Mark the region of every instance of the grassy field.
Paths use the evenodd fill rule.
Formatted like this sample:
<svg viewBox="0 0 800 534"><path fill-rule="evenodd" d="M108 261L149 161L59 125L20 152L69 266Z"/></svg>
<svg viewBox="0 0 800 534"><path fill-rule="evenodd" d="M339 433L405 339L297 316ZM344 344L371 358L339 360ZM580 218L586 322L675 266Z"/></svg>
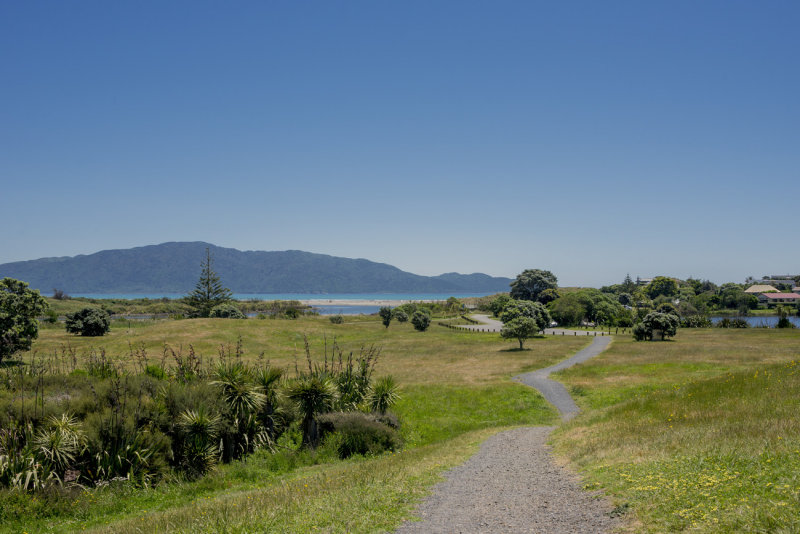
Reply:
<svg viewBox="0 0 800 534"><path fill-rule="evenodd" d="M416 332L410 325L394 324L387 330L373 317L347 318L345 324L335 326L325 317L306 317L295 320L176 320L115 322L109 335L102 338L84 338L68 335L57 325L43 329L31 352L21 359L85 359L101 350L123 367L134 367L132 352L144 347L149 359L161 360L165 343L176 350L187 351L190 344L206 361L217 357L219 350L234 350L240 338L245 360L267 359L293 373L295 363L305 366L304 335L308 337L314 357L321 360L326 338L330 355L334 339L346 353L371 344L383 348L375 374L392 374L402 386L402 397L395 410L401 419L406 447L402 453L341 461L325 447L313 453L253 454L245 461L220 466L216 472L199 481L166 483L146 490L115 483L101 490L77 491L67 499L45 495L13 503L17 515L0 519L0 532L67 532L87 529L105 532L235 532L270 531L373 532L388 528L409 516L415 504L446 468L464 461L488 435L501 429L523 424L553 424L558 416L536 392L508 380L511 375L561 360L587 344L586 338L553 337L531 340L526 351L512 350L515 345L494 335L459 332L434 325L425 333Z"/></svg>
<svg viewBox="0 0 800 534"><path fill-rule="evenodd" d="M445 469L463 462L492 433L519 424L553 424L557 416L538 394L508 379L514 374L552 364L587 345L587 337L560 336L537 339L527 344L531 350L518 351L494 334L467 333L433 325L425 334L394 322L388 330L374 317L353 317L336 326L322 316L292 320L181 320L116 322L106 338L83 338L67 335L60 326L44 328L27 358L65 359L72 353L78 361L102 350L122 366L134 366L133 352L144 349L150 359L161 361L165 344L177 351L196 350L207 361L218 357L219 350L234 351L239 339L244 360L265 359L290 371L305 364L304 335L317 359L336 342L346 352L371 345L383 348L376 374L393 374L404 389L395 411L401 416L406 447L402 453L340 461L325 447L313 453L256 453L244 461L222 466L201 481L168 483L146 489L114 484L99 490L79 491L68 501L43 496L14 505L30 514L0 522L2 532L66 532L80 530L103 532L236 532L268 531L373 532L391 528L412 512L414 506ZM555 431L556 452L583 470L587 489L603 488L626 514L625 530L640 532L799 532L800 521L800 332L759 329L682 329L672 342L635 343L626 336L616 336L609 350L597 358L555 376L566 383L585 412Z"/></svg>
<svg viewBox="0 0 800 534"><path fill-rule="evenodd" d="M49 296L45 296L50 309L58 316L62 317L86 307L100 307L112 314L134 315L139 314L190 314L192 308L182 299L157 298L153 299L144 298L134 299L111 299L105 298L101 299L77 297L73 297L66 299L56 299ZM235 306L245 313L267 311L290 304L299 309L309 308L297 302L281 301L247 300L234 301Z"/></svg>
<svg viewBox="0 0 800 534"><path fill-rule="evenodd" d="M308 339L312 353L321 360L327 343L329 355L335 342L345 351L358 353L361 347L373 345L382 349L376 370L377 375L391 374L402 384L485 384L501 381L513 374L553 363L588 343L585 339L547 338L536 342L534 351L516 351L513 343L500 339L499 335L475 333L447 329L433 324L427 332L416 332L410 324L394 323L386 330L377 317L353 316L340 325L332 324L326 317L302 317L296 320L274 319L221 320L217 319L121 321L114 322L110 333L100 338L83 337L67 334L62 324L49 325L42 329L30 352L21 355L21 359L28 360L35 354L37 358L61 359L73 351L79 360L102 350L113 360L124 367L134 365L133 351L144 349L149 360L171 363L172 353L164 351L165 346L175 351L186 353L190 346L207 361L218 358L220 350L234 351L240 339L245 360L268 359L272 365L293 370L295 363L305 366L304 337Z"/></svg>
<svg viewBox="0 0 800 534"><path fill-rule="evenodd" d="M636 343L620 336L602 356L556 376L568 384L585 412L555 433L556 450L583 469L591 487L601 487L615 496L623 508L632 511L626 528L639 532L800 532L800 338L800 332L772 330L683 330L672 342Z"/></svg>

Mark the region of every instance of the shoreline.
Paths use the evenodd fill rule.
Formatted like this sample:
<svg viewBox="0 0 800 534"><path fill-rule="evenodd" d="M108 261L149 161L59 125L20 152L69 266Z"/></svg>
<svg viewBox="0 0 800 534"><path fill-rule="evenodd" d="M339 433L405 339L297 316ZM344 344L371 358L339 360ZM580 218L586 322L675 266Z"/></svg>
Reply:
<svg viewBox="0 0 800 534"><path fill-rule="evenodd" d="M306 299L300 300L300 304L312 306L397 306L408 303L415 302L419 303L424 302L444 302L440 300L426 300L404 299Z"/></svg>

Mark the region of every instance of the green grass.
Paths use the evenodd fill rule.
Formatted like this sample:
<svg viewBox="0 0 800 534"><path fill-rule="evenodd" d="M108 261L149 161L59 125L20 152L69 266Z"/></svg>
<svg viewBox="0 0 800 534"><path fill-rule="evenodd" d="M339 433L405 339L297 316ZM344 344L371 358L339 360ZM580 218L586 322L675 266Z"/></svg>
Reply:
<svg viewBox="0 0 800 534"><path fill-rule="evenodd" d="M560 373L558 377L572 387L586 411L554 433L556 450L582 468L592 487L602 487L633 511L626 528L640 532L796 532L800 530L800 379L800 333L771 330L720 331L710 330L681 330L673 342L638 343L618 338L605 354L581 366Z"/></svg>
<svg viewBox="0 0 800 534"><path fill-rule="evenodd" d="M324 448L315 454L281 455L255 454L246 461L220 466L218 470L200 481L164 483L151 489L136 489L126 485L76 493L67 500L63 496L12 503L8 494L0 494L0 507L13 504L18 516L0 521L0 532L66 532L93 529L104 532L244 532L259 531L292 532L373 532L391 528L410 516L415 506L445 469L465 461L485 438L495 432L519 424L553 424L557 414L536 392L510 381L510 376L563 359L586 345L588 339L552 337L530 340L525 351L513 350L514 344L494 335L459 332L432 325L428 332L418 333L409 325L393 324L386 330L376 318L347 318L344 325L333 325L325 317L307 317L296 320L167 320L115 325L108 337L84 338L68 335L59 328L44 328L31 353L21 359L58 357L68 345L80 360L102 349L124 367L132 367L128 346L145 346L152 360L159 361L164 343L187 350L189 342L207 359L216 357L220 345L233 346L241 335L246 360L266 359L293 372L295 360L304 367L303 334L308 335L315 359L321 359L325 335L330 349L334 335L346 353L372 344L383 347L376 374L393 374L401 386L401 399L395 410L403 422L401 431L407 445L402 453L341 461Z"/></svg>

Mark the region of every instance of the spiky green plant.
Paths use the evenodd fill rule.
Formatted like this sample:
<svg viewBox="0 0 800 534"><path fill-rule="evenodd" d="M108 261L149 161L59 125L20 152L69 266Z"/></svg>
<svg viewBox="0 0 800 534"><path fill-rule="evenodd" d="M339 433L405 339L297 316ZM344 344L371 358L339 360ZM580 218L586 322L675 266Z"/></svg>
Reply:
<svg viewBox="0 0 800 534"><path fill-rule="evenodd" d="M397 402L400 397L399 392L399 388L394 379L390 374L377 380L369 397L369 402L371 410L378 413L383 414Z"/></svg>
<svg viewBox="0 0 800 534"><path fill-rule="evenodd" d="M333 407L337 398L337 392L336 387L330 379L317 376L306 376L298 379L287 387L287 397L295 401L302 416L303 444L314 448L318 445L319 439L316 415L330 411Z"/></svg>
<svg viewBox="0 0 800 534"><path fill-rule="evenodd" d="M194 476L202 476L213 468L219 453L216 443L222 419L218 415L209 414L202 405L196 410L186 410L179 416L177 424L184 436L182 452L183 456L182 466L187 473Z"/></svg>
<svg viewBox="0 0 800 534"><path fill-rule="evenodd" d="M50 470L48 465L38 460L33 445L33 431L30 423L24 426L13 423L9 427L0 429L0 487L9 487L24 491L29 491L42 488L48 482L56 477L55 473Z"/></svg>
<svg viewBox="0 0 800 534"><path fill-rule="evenodd" d="M55 472L63 474L66 469L71 468L77 455L84 451L87 445L87 439L79 421L67 413L63 413L59 419L54 416L49 417L47 427L39 431L33 440L36 452L41 456L44 462L49 463Z"/></svg>
<svg viewBox="0 0 800 534"><path fill-rule="evenodd" d="M267 444L271 447L272 439L276 438L276 416L278 415L281 390L281 380L283 373L281 369L267 366L256 369L254 374L255 382L260 389L264 396L265 401L258 416L259 421L263 426L266 433L266 439L261 439L257 442L261 445Z"/></svg>
<svg viewBox="0 0 800 534"><path fill-rule="evenodd" d="M108 480L121 477L145 486L149 485L154 476L150 469L152 460L154 456L154 449L150 445L145 432L137 432L133 433L120 433L117 439L107 444L108 447L96 453L94 469L88 473L95 481Z"/></svg>
<svg viewBox="0 0 800 534"><path fill-rule="evenodd" d="M230 364L220 364L216 370L216 379L210 383L220 388L223 398L235 417L240 418L245 418L249 415L257 413L266 401L265 395L256 384L251 383L247 368L242 364L237 362Z"/></svg>
<svg viewBox="0 0 800 534"><path fill-rule="evenodd" d="M260 429L257 416L266 402L266 396L258 385L253 383L249 370L240 362L228 363L222 362L215 371L216 380L210 382L221 390L222 397L228 407L226 430L221 434L222 448L221 454L223 461L227 462L253 451L255 447L254 436Z"/></svg>

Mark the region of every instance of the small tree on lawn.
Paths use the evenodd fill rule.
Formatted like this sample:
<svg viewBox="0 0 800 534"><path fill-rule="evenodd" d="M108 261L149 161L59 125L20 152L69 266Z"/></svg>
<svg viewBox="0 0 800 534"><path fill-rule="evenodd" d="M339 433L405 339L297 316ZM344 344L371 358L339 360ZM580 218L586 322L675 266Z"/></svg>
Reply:
<svg viewBox="0 0 800 534"><path fill-rule="evenodd" d="M520 345L520 350L524 349L524 340L533 336L538 332L544 330L550 323L552 319L547 309L540 302L522 301L513 300L508 302L499 316L504 325L500 335L507 339L517 339Z"/></svg>
<svg viewBox="0 0 800 534"><path fill-rule="evenodd" d="M232 294L230 290L222 285L220 278L212 268L213 259L208 248L206 248L206 259L203 263L200 277L194 290L190 293L186 299L187 304L193 308L192 316L199 317L208 317L213 307L229 302L232 298Z"/></svg>
<svg viewBox="0 0 800 534"><path fill-rule="evenodd" d="M524 340L534 336L539 330L535 320L529 317L518 317L505 324L501 330L501 337L508 339L517 339L519 343L519 349L523 351L524 345Z"/></svg>
<svg viewBox="0 0 800 534"><path fill-rule="evenodd" d="M383 325L388 328L391 322L392 318L392 310L389 306L380 307L379 314L382 320Z"/></svg>
<svg viewBox="0 0 800 534"><path fill-rule="evenodd" d="M646 315L641 322L636 325L633 330L633 336L637 341L648 340L653 340L656 335L659 335L661 340L665 340L666 338L675 336L680 322L679 317L673 314L655 312L651 312Z"/></svg>
<svg viewBox="0 0 800 534"><path fill-rule="evenodd" d="M27 283L10 278L5 278L0 281L0 362L17 352L30 349L32 341L38 336L38 317L48 310L48 304L38 291L29 289Z"/></svg>

